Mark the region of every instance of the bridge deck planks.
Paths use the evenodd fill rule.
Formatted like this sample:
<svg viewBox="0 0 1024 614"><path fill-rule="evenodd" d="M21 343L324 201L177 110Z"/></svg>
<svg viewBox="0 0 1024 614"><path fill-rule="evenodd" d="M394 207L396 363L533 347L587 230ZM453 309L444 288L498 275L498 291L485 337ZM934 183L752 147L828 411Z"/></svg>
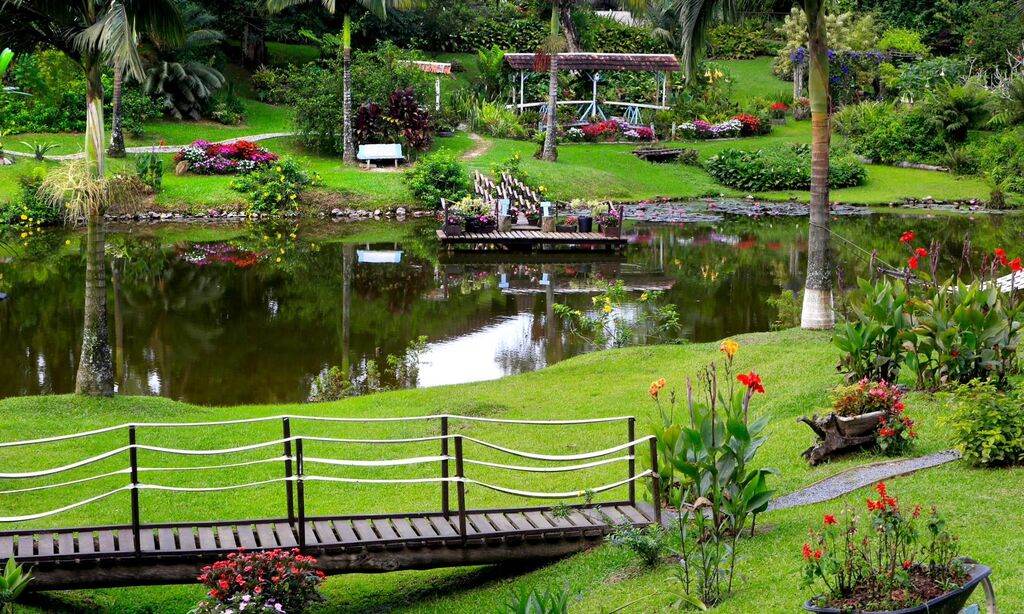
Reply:
<svg viewBox="0 0 1024 614"><path fill-rule="evenodd" d="M622 237L610 237L598 232L583 233L579 232L545 232L538 230L531 230L515 229L504 232L476 233L464 233L460 235L449 235L440 229L435 232L438 239L443 245L470 245L474 244L532 246L539 247L545 245L579 245L613 247L618 248L624 246L628 241Z"/></svg>
<svg viewBox="0 0 1024 614"><path fill-rule="evenodd" d="M638 525L653 524L653 510L646 504L634 505L614 503L591 509L572 508L566 517L541 508L467 511L466 536L470 543L497 543L505 541L593 538L610 531L612 525L623 521ZM346 518L322 518L306 522L306 549L324 552L387 548L460 547L466 542L458 533L459 515L453 511L447 519L441 514L404 514ZM255 520L220 524L206 523L194 527L185 525L141 526L142 560L172 557L219 557L240 547L253 550L296 547L299 539L295 528L285 521ZM29 532L25 530L0 534L0 561L12 556L19 562L68 564L88 560L133 558L137 556L131 528L125 527L58 529Z"/></svg>

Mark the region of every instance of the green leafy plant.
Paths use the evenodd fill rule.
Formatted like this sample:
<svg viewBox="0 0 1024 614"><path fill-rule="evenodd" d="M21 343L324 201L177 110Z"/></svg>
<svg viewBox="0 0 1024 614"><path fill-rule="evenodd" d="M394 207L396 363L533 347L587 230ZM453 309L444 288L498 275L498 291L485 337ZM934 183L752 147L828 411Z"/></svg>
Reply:
<svg viewBox="0 0 1024 614"><path fill-rule="evenodd" d="M949 140L955 143L963 143L966 139L969 130L983 125L990 115L991 98L987 91L976 83L954 84L947 81L940 85L926 100L924 108L932 123L943 130Z"/></svg>
<svg viewBox="0 0 1024 614"><path fill-rule="evenodd" d="M617 547L624 548L632 552L648 567L653 567L657 565L668 551L668 537L665 530L660 525L650 525L646 527L636 527L627 520L615 525L611 533L607 538L608 542Z"/></svg>
<svg viewBox="0 0 1024 614"><path fill-rule="evenodd" d="M496 609L496 614L568 614L570 606L574 598L569 588L540 590L540 588L529 589L521 587L508 597L504 603Z"/></svg>
<svg viewBox="0 0 1024 614"><path fill-rule="evenodd" d="M767 439L763 432L769 421L767 415L750 422L749 406L754 395L766 392L757 372L738 373L733 381L734 358L740 346L728 339L720 347L726 357L723 369L725 380L719 381L717 365L712 364L700 373L698 391L687 380L686 411L677 411L674 392L666 405L660 401L665 380L652 383L649 393L656 403L657 413L652 425L659 452L658 472L667 488L668 501L676 500L679 508L680 566L674 573L680 587L680 602L706 609L722 602L733 590L740 535L755 515L765 511L774 492L767 485L767 478L774 470L752 466L757 452Z"/></svg>
<svg viewBox="0 0 1024 614"><path fill-rule="evenodd" d="M920 32L911 29L898 27L891 27L884 32L877 44L877 48L881 50L912 54L927 55L930 51L928 47L922 40L922 36Z"/></svg>
<svg viewBox="0 0 1024 614"><path fill-rule="evenodd" d="M997 467L1024 463L1024 395L1019 388L1001 393L992 382L974 380L956 387L947 398L954 411L944 422L951 430L951 440L967 461L976 466Z"/></svg>
<svg viewBox="0 0 1024 614"><path fill-rule="evenodd" d="M554 304L554 312L566 325L572 334L597 347L624 347L643 339L651 342L672 340L680 325L675 304L662 302L663 293L659 291L643 292L639 298L640 311L631 317L625 317L619 308L630 299L623 283L620 279L612 284L602 281L597 282L602 291L591 299L595 310L587 312L559 303Z"/></svg>
<svg viewBox="0 0 1024 614"><path fill-rule="evenodd" d="M769 297L766 301L768 305L776 309L777 313L776 319L771 322L770 327L774 330L783 330L797 327L800 323L803 291L795 292L789 290L783 290L776 296Z"/></svg>
<svg viewBox="0 0 1024 614"><path fill-rule="evenodd" d="M22 565L15 563L14 559L10 557L7 561L0 579L0 614L13 614L15 602L25 590L32 579L32 573L24 570Z"/></svg>
<svg viewBox="0 0 1024 614"><path fill-rule="evenodd" d="M321 184L320 174L311 174L303 170L298 162L289 158L282 158L275 164L262 165L250 172L240 175L231 181L230 186L232 190L242 193L246 197L248 210L252 212L269 213L276 213L286 208L297 209L299 197L305 189Z"/></svg>
<svg viewBox="0 0 1024 614"><path fill-rule="evenodd" d="M425 156L418 161L414 167L405 172L405 182L413 196L422 204L436 209L441 207L441 200L458 201L469 194L469 177L465 166L446 148L435 153Z"/></svg>
<svg viewBox="0 0 1024 614"><path fill-rule="evenodd" d="M858 280L861 296L853 302L851 318L845 322L837 323L832 343L845 353L836 369L846 374L847 381L851 382L866 379L876 381L895 382L905 359L903 344L911 338L909 317L906 313L906 307L910 297L905 284L898 280L893 281L886 278L873 283L865 280Z"/></svg>
<svg viewBox="0 0 1024 614"><path fill-rule="evenodd" d="M40 162L45 161L45 155L51 150L59 148L61 146L56 143L34 143L23 141L20 142L31 150L35 159Z"/></svg>
<svg viewBox="0 0 1024 614"><path fill-rule="evenodd" d="M155 190L159 190L161 186L163 173L163 162L159 155L152 153L145 153L140 155L136 159L136 172L141 181Z"/></svg>

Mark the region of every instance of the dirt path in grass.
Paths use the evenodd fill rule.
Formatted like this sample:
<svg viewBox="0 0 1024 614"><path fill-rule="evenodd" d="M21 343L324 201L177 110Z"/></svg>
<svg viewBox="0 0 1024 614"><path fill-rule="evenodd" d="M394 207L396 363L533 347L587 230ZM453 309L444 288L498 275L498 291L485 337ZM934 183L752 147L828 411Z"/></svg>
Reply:
<svg viewBox="0 0 1024 614"><path fill-rule="evenodd" d="M493 143L487 140L475 133L469 133L469 138L474 142L474 146L460 157L460 160L467 161L478 158L487 153L492 148Z"/></svg>
<svg viewBox="0 0 1024 614"><path fill-rule="evenodd" d="M960 459L960 453L954 450L948 450L921 457L876 463L852 468L776 499L770 504L769 511L819 503L837 498L864 487L892 478L909 474L920 470L942 465Z"/></svg>
<svg viewBox="0 0 1024 614"><path fill-rule="evenodd" d="M236 137L214 142L218 144L231 144L242 140L254 142L296 135L296 132L278 132ZM131 147L126 148L126 153L158 153L163 154L176 153L188 144L183 145L166 145ZM61 161L84 158L84 152L72 154L45 156L46 160ZM33 154L7 150L5 154L29 158L34 157Z"/></svg>

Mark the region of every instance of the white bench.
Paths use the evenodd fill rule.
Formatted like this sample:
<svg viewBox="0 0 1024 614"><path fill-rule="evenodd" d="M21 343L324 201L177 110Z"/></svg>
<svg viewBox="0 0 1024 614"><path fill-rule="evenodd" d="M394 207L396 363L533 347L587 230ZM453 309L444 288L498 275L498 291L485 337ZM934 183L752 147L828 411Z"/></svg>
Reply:
<svg viewBox="0 0 1024 614"><path fill-rule="evenodd" d="M358 159L366 162L368 169L370 166L370 162L376 160L393 160L396 167L399 161L404 159L401 144L360 144L357 154Z"/></svg>

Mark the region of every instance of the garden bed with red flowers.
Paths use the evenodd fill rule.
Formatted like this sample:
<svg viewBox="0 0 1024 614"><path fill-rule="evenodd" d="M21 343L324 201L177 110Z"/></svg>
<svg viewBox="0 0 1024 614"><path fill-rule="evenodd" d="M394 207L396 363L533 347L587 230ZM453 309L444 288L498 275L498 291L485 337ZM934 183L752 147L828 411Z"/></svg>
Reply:
<svg viewBox="0 0 1024 614"><path fill-rule="evenodd" d="M247 173L278 161L279 156L249 141L241 140L228 144L209 143L203 140L197 140L181 150L173 159L176 164L186 162L188 172L199 174L234 174Z"/></svg>

